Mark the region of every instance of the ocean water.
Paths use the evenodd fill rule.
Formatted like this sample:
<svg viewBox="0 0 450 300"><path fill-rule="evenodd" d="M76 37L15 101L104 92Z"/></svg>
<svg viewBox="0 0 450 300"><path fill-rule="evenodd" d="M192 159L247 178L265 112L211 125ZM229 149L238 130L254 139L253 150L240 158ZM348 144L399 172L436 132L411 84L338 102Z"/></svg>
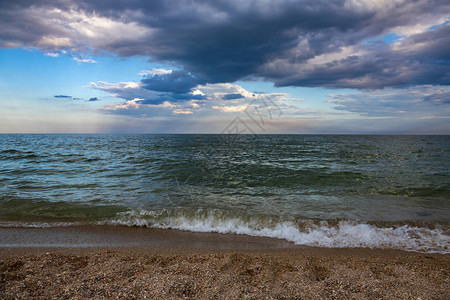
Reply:
<svg viewBox="0 0 450 300"><path fill-rule="evenodd" d="M299 245L330 247L360 247L398 249L426 252L450 253L450 136L274 135L126 135L2 134L0 140L0 227L54 227L87 224L167 228L203 232L229 233L285 239Z"/></svg>

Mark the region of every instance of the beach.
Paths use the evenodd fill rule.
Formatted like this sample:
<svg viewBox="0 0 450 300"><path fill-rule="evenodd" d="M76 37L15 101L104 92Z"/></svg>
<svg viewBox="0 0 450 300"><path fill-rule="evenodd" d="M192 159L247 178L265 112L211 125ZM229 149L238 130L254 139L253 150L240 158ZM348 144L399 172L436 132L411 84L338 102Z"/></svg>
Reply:
<svg viewBox="0 0 450 300"><path fill-rule="evenodd" d="M8 238L15 241L15 247L0 246L0 299L40 299L44 298L63 299L109 299L113 298L126 299L181 299L185 298L198 299L450 299L450 256L446 254L417 253L404 251L355 248L334 248L302 247L278 240L230 234L196 233L173 230L151 230L140 228L108 228L79 227L61 229L66 238L64 243L57 244L58 239L49 228L25 229L9 228ZM100 246L104 241L95 239L101 234L108 237L113 246ZM41 243L26 244L33 236Z"/></svg>

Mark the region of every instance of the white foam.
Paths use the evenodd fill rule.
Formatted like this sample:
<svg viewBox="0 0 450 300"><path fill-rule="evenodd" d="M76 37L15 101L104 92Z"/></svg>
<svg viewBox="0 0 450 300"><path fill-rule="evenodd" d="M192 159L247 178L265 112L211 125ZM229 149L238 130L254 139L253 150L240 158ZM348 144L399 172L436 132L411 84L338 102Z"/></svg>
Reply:
<svg viewBox="0 0 450 300"><path fill-rule="evenodd" d="M396 227L379 227L369 224L352 221L340 221L334 226L325 221L316 224L311 222L306 226L301 226L292 221L285 221L273 222L258 217L248 218L231 217L217 211L199 211L193 214L191 213L141 210L123 213L116 219L106 223L121 225L184 230L196 232L209 232L242 234L252 236L268 237L288 240L298 245L338 248L345 247L395 249L433 253L450 253L450 237L447 230L439 228L432 229L424 227L411 227L407 225Z"/></svg>

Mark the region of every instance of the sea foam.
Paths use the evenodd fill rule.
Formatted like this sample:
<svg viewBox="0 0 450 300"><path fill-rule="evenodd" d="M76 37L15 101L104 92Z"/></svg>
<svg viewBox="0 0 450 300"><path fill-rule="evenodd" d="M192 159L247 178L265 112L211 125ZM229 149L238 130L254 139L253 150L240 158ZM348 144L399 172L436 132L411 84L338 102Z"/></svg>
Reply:
<svg viewBox="0 0 450 300"><path fill-rule="evenodd" d="M287 221L256 217L231 217L217 210L209 211L199 211L195 213L160 211L138 210L120 213L116 219L103 222L103 224L135 226L168 229L174 229L198 232L213 232L227 234L237 234L284 239L298 245L334 248L350 248L395 249L432 253L450 253L450 237L447 229L437 227L433 228L409 226L408 225L379 227L368 223L346 220L335 222L322 221L317 223L307 220Z"/></svg>

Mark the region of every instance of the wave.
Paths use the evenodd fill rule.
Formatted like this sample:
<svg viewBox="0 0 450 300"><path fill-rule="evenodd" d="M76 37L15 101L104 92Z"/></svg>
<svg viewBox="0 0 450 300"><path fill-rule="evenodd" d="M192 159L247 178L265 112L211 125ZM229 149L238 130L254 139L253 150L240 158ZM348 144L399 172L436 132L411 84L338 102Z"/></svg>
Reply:
<svg viewBox="0 0 450 300"><path fill-rule="evenodd" d="M344 220L335 222L327 221L317 222L310 220L285 221L268 217L231 216L217 210L191 212L183 211L167 211L135 210L117 214L117 218L100 223L111 225L120 225L183 230L197 232L208 232L240 234L254 236L284 239L298 245L334 248L352 248L395 249L431 253L440 253L445 254L450 253L450 237L448 228L438 225L433 228L404 225L379 227L375 225L356 221Z"/></svg>

